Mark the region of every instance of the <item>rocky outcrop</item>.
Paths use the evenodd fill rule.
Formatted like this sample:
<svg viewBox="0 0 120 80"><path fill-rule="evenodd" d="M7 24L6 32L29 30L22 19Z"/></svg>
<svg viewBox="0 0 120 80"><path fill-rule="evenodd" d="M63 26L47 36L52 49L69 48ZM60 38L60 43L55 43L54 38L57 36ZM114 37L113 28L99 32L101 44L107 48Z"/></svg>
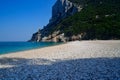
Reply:
<svg viewBox="0 0 120 80"><path fill-rule="evenodd" d="M41 30L39 28L38 32L34 33L32 36L32 37L29 41L29 42L33 41L36 42L40 42L42 39L41 34Z"/></svg>
<svg viewBox="0 0 120 80"><path fill-rule="evenodd" d="M28 41L34 41L38 42L43 41L51 41L56 42L61 41L65 42L69 40L68 37L64 37L64 34L63 36L64 33L62 33L59 31L56 32L55 30L52 34L51 32L59 22L61 20L67 17L68 16L72 15L77 12L81 11L82 7L82 5L78 5L73 3L68 0L57 0L55 4L53 5L52 10L52 16L47 26L46 26L41 30L37 31L39 32L34 33L31 39L31 40Z"/></svg>
<svg viewBox="0 0 120 80"><path fill-rule="evenodd" d="M55 31L55 32L47 37L43 37L41 41L44 42L66 42L70 41L81 40L85 38L86 34L87 33L81 33L77 35L69 36L71 37L66 37L64 33L60 33L60 31Z"/></svg>
<svg viewBox="0 0 120 80"><path fill-rule="evenodd" d="M64 37L64 33L60 34L60 31L54 31L56 32L52 32L54 33L52 34L47 37L43 37L41 41L46 42L65 42Z"/></svg>
<svg viewBox="0 0 120 80"><path fill-rule="evenodd" d="M61 19L62 18L64 18L69 15L72 15L77 12L81 10L82 8L82 6L78 6L75 4L74 4L68 0L57 0L57 1L53 7L52 8L52 18L50 19L50 23L54 22Z"/></svg>
<svg viewBox="0 0 120 80"><path fill-rule="evenodd" d="M53 5L52 10L52 15L50 20L48 24L41 30L40 29L40 33L38 32L35 33L30 41L38 41L36 42L43 41L49 41L58 42L62 41L63 42L77 40L92 40L97 39L101 40L116 39L120 39L120 27L119 23L120 17L119 18L120 10L120 0L56 0L56 3ZM80 10L81 12L79 12ZM82 8L82 11L81 10Z"/></svg>

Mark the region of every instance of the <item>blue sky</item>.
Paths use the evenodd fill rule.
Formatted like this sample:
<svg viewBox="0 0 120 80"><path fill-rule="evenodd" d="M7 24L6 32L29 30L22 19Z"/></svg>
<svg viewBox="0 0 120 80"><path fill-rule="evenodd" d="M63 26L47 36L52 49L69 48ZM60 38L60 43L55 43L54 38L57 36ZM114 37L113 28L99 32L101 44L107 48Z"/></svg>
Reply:
<svg viewBox="0 0 120 80"><path fill-rule="evenodd" d="M0 0L0 41L26 41L30 39L33 33L37 31L38 29L43 27L43 26L47 25L48 22L51 17L52 12L52 8L53 4L57 1L55 0Z"/></svg>

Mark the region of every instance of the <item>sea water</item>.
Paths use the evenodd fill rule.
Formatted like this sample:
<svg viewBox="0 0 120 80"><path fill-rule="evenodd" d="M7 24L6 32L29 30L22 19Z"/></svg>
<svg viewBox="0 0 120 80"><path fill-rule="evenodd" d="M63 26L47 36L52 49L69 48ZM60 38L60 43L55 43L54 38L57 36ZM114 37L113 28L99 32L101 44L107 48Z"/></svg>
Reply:
<svg viewBox="0 0 120 80"><path fill-rule="evenodd" d="M9 53L22 51L34 49L46 47L55 45L60 44L62 43L47 42L0 42L0 54L5 54Z"/></svg>

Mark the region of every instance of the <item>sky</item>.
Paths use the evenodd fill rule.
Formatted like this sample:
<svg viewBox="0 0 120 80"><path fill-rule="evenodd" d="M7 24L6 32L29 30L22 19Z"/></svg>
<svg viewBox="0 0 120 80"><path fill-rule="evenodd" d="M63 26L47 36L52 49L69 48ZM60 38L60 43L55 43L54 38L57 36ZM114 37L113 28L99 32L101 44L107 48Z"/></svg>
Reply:
<svg viewBox="0 0 120 80"><path fill-rule="evenodd" d="M45 27L48 23L50 18L51 18L52 14L52 7L56 1L57 0L0 0L0 41L25 41L29 40L32 36L32 34L36 32L39 28L43 28L44 25Z"/></svg>

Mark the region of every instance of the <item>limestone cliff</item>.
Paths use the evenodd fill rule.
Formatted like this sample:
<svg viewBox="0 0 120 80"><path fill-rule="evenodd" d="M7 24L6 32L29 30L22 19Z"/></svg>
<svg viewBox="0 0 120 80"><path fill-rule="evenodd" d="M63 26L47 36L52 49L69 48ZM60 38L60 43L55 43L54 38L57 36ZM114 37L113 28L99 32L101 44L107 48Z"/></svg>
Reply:
<svg viewBox="0 0 120 80"><path fill-rule="evenodd" d="M70 15L72 15L77 12L81 10L82 8L82 6L78 6L74 4L68 0L57 0L57 1L52 8L52 18L50 19L50 23L54 22L61 19L66 17Z"/></svg>
<svg viewBox="0 0 120 80"><path fill-rule="evenodd" d="M59 22L60 21L64 18L66 18L68 16L72 15L77 12L78 12L82 9L82 5L78 5L74 4L68 0L57 0L55 4L53 5L52 10L52 16L48 24L47 23L47 27L46 25L40 32L41 32L41 35L38 35L38 32L34 33L31 39L31 40L28 41L38 41L39 36L41 39L39 41L43 40L42 39L42 37L44 41L46 41L48 40L45 40L47 36L48 38L51 34L54 34L54 32L52 33L51 32ZM49 40L48 41L54 41L54 39L52 39L54 37L48 39L51 39Z"/></svg>
<svg viewBox="0 0 120 80"><path fill-rule="evenodd" d="M41 31L40 29L40 34L37 32L35 33L30 41L50 41L57 42L61 41L63 42L77 40L92 40L97 39L101 40L116 39L120 39L120 0L57 0L55 4L53 5L52 10L52 15L50 20L47 26L45 26Z"/></svg>

